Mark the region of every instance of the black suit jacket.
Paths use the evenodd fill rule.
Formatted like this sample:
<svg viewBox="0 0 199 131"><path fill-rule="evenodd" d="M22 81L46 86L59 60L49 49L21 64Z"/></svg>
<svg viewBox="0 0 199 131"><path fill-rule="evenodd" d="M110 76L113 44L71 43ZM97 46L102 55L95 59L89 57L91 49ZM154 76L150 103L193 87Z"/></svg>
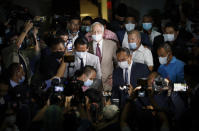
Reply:
<svg viewBox="0 0 199 131"><path fill-rule="evenodd" d="M120 101L124 101L125 98L120 98L124 95L126 96L127 94L123 94L123 93L119 88L120 86L124 86L125 84L123 76L123 68L122 70L119 66L118 68L114 69L112 77L113 81L112 94L112 98L119 99L123 99ZM131 70L130 82L134 89L136 87L137 81L140 78L144 78L148 77L148 76L150 72L146 64L139 63L135 63L135 61L132 65Z"/></svg>

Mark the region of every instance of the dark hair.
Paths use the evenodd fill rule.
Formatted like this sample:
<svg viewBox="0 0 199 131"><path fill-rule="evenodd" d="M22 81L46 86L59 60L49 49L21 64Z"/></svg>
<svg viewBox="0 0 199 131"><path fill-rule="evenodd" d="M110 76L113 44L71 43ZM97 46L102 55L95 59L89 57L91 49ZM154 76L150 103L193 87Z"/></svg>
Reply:
<svg viewBox="0 0 199 131"><path fill-rule="evenodd" d="M103 25L107 25L108 22L104 19L100 17L98 17L94 19L93 22L93 23L98 22L102 24Z"/></svg>
<svg viewBox="0 0 199 131"><path fill-rule="evenodd" d="M64 44L64 41L60 38L54 38L53 41L50 46L52 48L57 45L61 43L62 44Z"/></svg>
<svg viewBox="0 0 199 131"><path fill-rule="evenodd" d="M93 20L92 17L88 16L85 16L82 20L82 21L86 21L87 20L91 21L91 24Z"/></svg>
<svg viewBox="0 0 199 131"><path fill-rule="evenodd" d="M171 27L176 31L180 30L179 29L177 25L173 23L170 22L166 23L165 28L166 29L167 27Z"/></svg>
<svg viewBox="0 0 199 131"><path fill-rule="evenodd" d="M136 23L138 19L136 15L132 14L127 14L126 18L125 16L125 21L127 17L133 17L135 19Z"/></svg>
<svg viewBox="0 0 199 131"><path fill-rule="evenodd" d="M170 52L172 53L172 48L170 44L171 43L164 42L166 43L161 44L158 46L158 50L161 48L165 49L165 50L167 53Z"/></svg>
<svg viewBox="0 0 199 131"><path fill-rule="evenodd" d="M95 68L93 66L87 65L83 68L83 74L86 74L84 75L89 76L91 72L92 71L93 71L97 72Z"/></svg>
<svg viewBox="0 0 199 131"><path fill-rule="evenodd" d="M88 41L85 37L81 36L82 37L79 37L75 40L74 45L76 49L77 47L77 45L87 45L87 49L88 47Z"/></svg>
<svg viewBox="0 0 199 131"><path fill-rule="evenodd" d="M22 66L18 63L12 63L8 68L8 77L11 78L14 74L15 73L20 70L20 66Z"/></svg>
<svg viewBox="0 0 199 131"><path fill-rule="evenodd" d="M117 54L121 52L127 52L125 53L129 56L130 54L130 50L128 48L124 47L125 48L119 48L116 50L116 54Z"/></svg>
<svg viewBox="0 0 199 131"><path fill-rule="evenodd" d="M80 20L80 17L78 16L71 16L70 18L70 22L73 20Z"/></svg>

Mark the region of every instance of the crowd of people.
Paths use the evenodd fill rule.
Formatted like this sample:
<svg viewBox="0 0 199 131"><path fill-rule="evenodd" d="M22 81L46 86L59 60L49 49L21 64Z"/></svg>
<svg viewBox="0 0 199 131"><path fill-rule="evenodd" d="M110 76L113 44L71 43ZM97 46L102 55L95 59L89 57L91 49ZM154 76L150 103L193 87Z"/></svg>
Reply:
<svg viewBox="0 0 199 131"><path fill-rule="evenodd" d="M186 10L186 4L181 4L178 13L170 15L166 14L157 22L155 17L149 14L144 15L139 21L136 14L132 12L124 14L118 10L113 21L109 22L100 17L94 18L87 16L81 19L75 15L68 17L57 15L51 17L37 16L33 16L27 13L22 15L18 12L10 14L6 22L2 22L0 26L0 110L0 131L56 131L72 130L85 131L95 130L102 131L112 130L133 131L144 131L148 130L159 131L197 131L199 128L199 115L198 111L199 89L197 74L199 70L199 18L199 10L193 10L188 17ZM125 5L121 4L119 8L122 9Z"/></svg>

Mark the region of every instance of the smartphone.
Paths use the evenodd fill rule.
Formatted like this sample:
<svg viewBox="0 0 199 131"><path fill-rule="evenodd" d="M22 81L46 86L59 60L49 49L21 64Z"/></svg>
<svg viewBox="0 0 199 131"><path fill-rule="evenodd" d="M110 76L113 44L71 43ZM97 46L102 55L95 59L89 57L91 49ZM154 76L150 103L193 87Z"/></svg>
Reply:
<svg viewBox="0 0 199 131"><path fill-rule="evenodd" d="M55 86L54 91L57 92L63 92L64 91L64 87L59 86Z"/></svg>
<svg viewBox="0 0 199 131"><path fill-rule="evenodd" d="M187 84L179 83L174 83L174 87L173 91L177 92L180 91L187 91L188 87Z"/></svg>
<svg viewBox="0 0 199 131"><path fill-rule="evenodd" d="M68 52L72 51L73 49L73 47L72 40L69 40L68 44L67 42L67 48Z"/></svg>
<svg viewBox="0 0 199 131"><path fill-rule="evenodd" d="M75 56L74 55L70 55L68 56L64 56L64 62L66 62L70 63L75 61Z"/></svg>

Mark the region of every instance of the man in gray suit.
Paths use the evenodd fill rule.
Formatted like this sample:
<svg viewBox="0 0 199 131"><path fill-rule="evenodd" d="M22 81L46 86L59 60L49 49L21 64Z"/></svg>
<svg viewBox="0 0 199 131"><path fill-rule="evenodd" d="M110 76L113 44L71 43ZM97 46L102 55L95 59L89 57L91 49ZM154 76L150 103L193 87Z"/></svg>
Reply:
<svg viewBox="0 0 199 131"><path fill-rule="evenodd" d="M114 66L113 67L113 62L116 61L116 54L117 46L115 42L111 40L107 40L103 39L104 27L101 23L97 22L96 22L92 24L91 29L92 36L93 42L90 44L89 51L90 52L95 55L98 56L100 61L101 65L102 76L103 88L105 91L109 90L109 92L112 88L112 74Z"/></svg>
<svg viewBox="0 0 199 131"><path fill-rule="evenodd" d="M86 38L84 37L79 37L75 40L74 44L75 50L73 54L75 55L75 62L71 63L70 62L70 66L67 66L67 70L65 72L65 77L70 77L74 76L75 72L78 70L80 70L87 65L93 66L96 69L97 73L96 78L101 80L101 73L100 62L98 57L92 54L87 52L88 50L88 42ZM66 72L70 71L69 72L69 73Z"/></svg>

